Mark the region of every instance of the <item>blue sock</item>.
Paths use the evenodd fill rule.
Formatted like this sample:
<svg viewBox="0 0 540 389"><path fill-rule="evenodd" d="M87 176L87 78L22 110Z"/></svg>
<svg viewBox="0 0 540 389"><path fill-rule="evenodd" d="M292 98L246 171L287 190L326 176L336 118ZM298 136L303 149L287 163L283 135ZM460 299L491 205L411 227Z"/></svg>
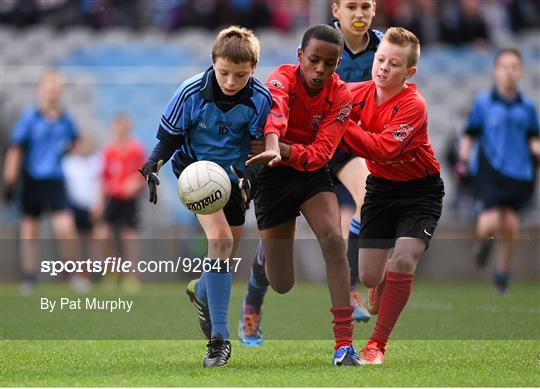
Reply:
<svg viewBox="0 0 540 389"><path fill-rule="evenodd" d="M348 240L347 257L350 269L350 286L354 288L359 277L358 272L358 244L360 229L360 220L353 216L350 226Z"/></svg>
<svg viewBox="0 0 540 389"><path fill-rule="evenodd" d="M253 268L250 274L248 286L248 293L246 294L245 301L248 309L252 309L254 312L252 313L260 313L264 298L268 288L268 286L263 286L259 285L256 279L253 274Z"/></svg>
<svg viewBox="0 0 540 389"><path fill-rule="evenodd" d="M32 284L36 284L37 282L37 277L35 273L26 273L22 275L22 281L25 282Z"/></svg>
<svg viewBox="0 0 540 389"><path fill-rule="evenodd" d="M262 242L260 240L257 250L256 256L251 269L248 287L248 292L245 298L245 303L256 313L260 312L269 282L265 274L265 267L264 248Z"/></svg>
<svg viewBox="0 0 540 389"><path fill-rule="evenodd" d="M504 273L496 271L494 275L494 282L495 286L499 292L504 293L507 289L510 278L510 276L508 273Z"/></svg>
<svg viewBox="0 0 540 389"><path fill-rule="evenodd" d="M195 293L198 299L205 303L206 304L208 304L206 285L205 276L206 273L203 272L196 284Z"/></svg>
<svg viewBox="0 0 540 389"><path fill-rule="evenodd" d="M229 339L228 322L228 311L232 285L232 274L229 272L225 273L209 272L204 274L208 304L212 325L212 337L219 333L224 341Z"/></svg>

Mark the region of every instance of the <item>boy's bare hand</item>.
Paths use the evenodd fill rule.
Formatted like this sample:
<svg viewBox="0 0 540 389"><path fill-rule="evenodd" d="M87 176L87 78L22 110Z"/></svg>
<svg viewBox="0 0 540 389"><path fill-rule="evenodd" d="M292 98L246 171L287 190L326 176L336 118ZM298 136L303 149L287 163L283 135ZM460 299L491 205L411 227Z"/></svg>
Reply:
<svg viewBox="0 0 540 389"><path fill-rule="evenodd" d="M246 161L246 165L249 166L260 164L267 164L272 167L275 166L281 162L281 156L278 150L266 150L253 157Z"/></svg>

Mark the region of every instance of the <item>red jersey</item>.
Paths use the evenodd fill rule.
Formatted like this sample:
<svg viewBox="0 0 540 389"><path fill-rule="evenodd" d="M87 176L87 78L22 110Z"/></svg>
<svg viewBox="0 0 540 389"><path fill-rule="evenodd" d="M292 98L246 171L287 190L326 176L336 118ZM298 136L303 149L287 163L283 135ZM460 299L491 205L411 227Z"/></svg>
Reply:
<svg viewBox="0 0 540 389"><path fill-rule="evenodd" d="M103 154L103 170L102 174L104 191L108 197L121 200L133 199L137 193L134 193L134 188L140 187L141 183L144 183L144 179L137 170L145 163L145 153L144 148L138 141L130 140L127 144L122 146L112 143L105 147Z"/></svg>
<svg viewBox="0 0 540 389"><path fill-rule="evenodd" d="M396 95L387 101L378 106L375 97L376 86L373 80L359 83L349 83L348 85L353 95L353 108L343 140L346 146L354 154L366 159L368 169L374 176L396 181L404 181L413 180L440 173L440 163L436 160L427 132L428 121L425 101L416 89L416 84L410 84Z"/></svg>
<svg viewBox="0 0 540 389"><path fill-rule="evenodd" d="M271 133L277 133L281 141L291 145L291 150L289 159L281 163L300 171L314 171L323 167L333 155L345 130L345 125L351 110L352 96L345 83L340 80L338 75L334 74L325 84L322 90L315 96L309 96L302 84L299 71L299 65L282 65L271 73L266 84L272 94L273 102L264 131L265 135Z"/></svg>

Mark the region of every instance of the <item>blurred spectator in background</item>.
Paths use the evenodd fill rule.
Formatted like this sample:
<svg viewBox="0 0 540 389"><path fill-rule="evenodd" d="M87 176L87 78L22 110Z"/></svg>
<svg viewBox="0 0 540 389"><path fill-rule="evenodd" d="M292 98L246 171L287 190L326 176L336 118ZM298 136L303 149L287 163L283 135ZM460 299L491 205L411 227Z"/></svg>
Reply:
<svg viewBox="0 0 540 389"><path fill-rule="evenodd" d="M21 243L20 252L22 276L21 293L26 294L32 293L36 284L38 252L39 224L41 215L48 211L52 211L52 224L56 238L59 239L60 258L75 258L72 251L76 236L75 226L66 195L64 175L61 162L78 137L74 121L61 105L64 81L59 74L51 70L42 75L37 87L37 105L29 108L23 112L12 133L4 165L3 179L4 183L4 197L7 202L12 200L17 179L20 173L22 184L21 202L23 215L20 227L20 235Z"/></svg>
<svg viewBox="0 0 540 389"><path fill-rule="evenodd" d="M391 26L401 26L413 32L420 40L424 44L434 43L440 39L439 14L438 0L415 0L413 1L394 1L387 5L386 9L390 11L386 17L386 25Z"/></svg>
<svg viewBox="0 0 540 389"><path fill-rule="evenodd" d="M76 227L80 237L90 237L93 229L94 222L100 215L100 193L101 158L99 154L94 151L93 141L91 135L85 134L76 142L71 153L63 160L63 167L66 179L68 198L69 202L74 214Z"/></svg>
<svg viewBox="0 0 540 389"><path fill-rule="evenodd" d="M37 23L39 20L39 13L35 2L31 0L4 0L0 2L0 22L5 23L12 24L18 27L25 27Z"/></svg>
<svg viewBox="0 0 540 389"><path fill-rule="evenodd" d="M271 4L272 22L272 27L283 32L287 32L292 30L304 28L304 27L309 25L309 10L310 2L307 0L276 0L268 3ZM322 6L326 7L327 3L322 1Z"/></svg>
<svg viewBox="0 0 540 389"><path fill-rule="evenodd" d="M111 252L115 253L119 252L124 260L128 260L135 264L138 260L137 237L137 228L139 223L138 200L145 182L137 170L145 163L146 157L143 145L132 136L132 124L130 118L123 114L119 114L112 119L111 130L113 138L103 151L103 164L102 177L104 213L104 223L98 227L98 237L106 242L113 237L118 244L117 250L112 251L107 246L104 257L110 256ZM122 286L127 292L134 293L140 288L137 273L122 274ZM120 275L116 273L108 282L109 286L117 282Z"/></svg>
<svg viewBox="0 0 540 389"><path fill-rule="evenodd" d="M460 45L473 43L478 44L484 44L489 43L488 29L485 21L480 11L481 3L479 0L459 0L459 7L455 7L457 2L443 2L443 11L441 23L441 38L443 42Z"/></svg>
<svg viewBox="0 0 540 389"><path fill-rule="evenodd" d="M538 28L540 25L540 1L536 0L509 0L505 2L510 21L511 30L515 32L519 32L527 28Z"/></svg>
<svg viewBox="0 0 540 389"><path fill-rule="evenodd" d="M479 266L484 266L487 262L496 237L500 239L498 243L498 255L494 279L495 289L503 294L507 289L512 258L518 236L519 226L518 212L527 206L533 192L536 174L536 167L540 153L539 127L537 114L533 101L519 92L518 83L523 76L523 60L519 51L512 49L503 49L496 55L493 73L495 86L493 90L478 94L471 109L460 148L458 170L462 175L467 173L469 162L476 189L475 194L481 208L477 222L477 236L480 240L475 246L475 257ZM474 142L477 141L477 153L471 158Z"/></svg>
<svg viewBox="0 0 540 389"><path fill-rule="evenodd" d="M100 199L101 189L100 183L101 167L101 157L94 149L93 138L88 134L83 134L76 142L71 153L63 161L63 167L65 175L68 198L74 216L75 222L81 245L81 251L79 257L83 259L90 258L94 260L100 259L102 254L95 241L94 224L99 221L102 212ZM80 290L88 290L90 286L88 275L86 274L78 280Z"/></svg>
<svg viewBox="0 0 540 389"><path fill-rule="evenodd" d="M176 0L171 7L169 16L166 20L166 30L170 31L185 27L201 26L210 29L220 28L220 26L237 25L241 25L250 28L270 27L272 20L272 12L268 1L263 0Z"/></svg>

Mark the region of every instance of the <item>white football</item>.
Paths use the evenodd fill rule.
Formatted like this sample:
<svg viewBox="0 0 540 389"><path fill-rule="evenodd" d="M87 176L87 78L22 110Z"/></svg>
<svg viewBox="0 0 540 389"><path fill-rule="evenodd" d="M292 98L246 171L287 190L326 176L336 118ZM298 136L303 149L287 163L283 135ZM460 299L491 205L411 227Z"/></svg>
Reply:
<svg viewBox="0 0 540 389"><path fill-rule="evenodd" d="M222 209L229 200L231 192L231 183L229 177L224 169L216 163L209 161L198 161L189 165L181 174L178 180L178 194L185 207L193 213L205 215L214 213Z"/></svg>

